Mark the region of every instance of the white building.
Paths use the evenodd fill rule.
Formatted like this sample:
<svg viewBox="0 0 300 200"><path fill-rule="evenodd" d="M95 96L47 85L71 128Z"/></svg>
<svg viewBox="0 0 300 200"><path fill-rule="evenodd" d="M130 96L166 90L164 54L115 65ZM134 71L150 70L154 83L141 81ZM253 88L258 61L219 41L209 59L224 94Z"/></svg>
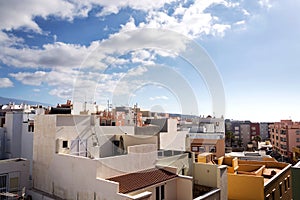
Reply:
<svg viewBox="0 0 300 200"><path fill-rule="evenodd" d="M30 188L29 175L29 168L30 164L28 160L24 159L16 158L17 159L12 159L0 160L0 199L6 199L6 197L15 197L14 200L17 197L22 195L22 192L26 191Z"/></svg>
<svg viewBox="0 0 300 200"><path fill-rule="evenodd" d="M36 116L35 123L34 145L33 188L39 190L51 195L55 198L72 199L152 199L155 195L155 189L158 183L146 186L141 190L136 187L134 190L122 190L122 186L123 182L113 178L137 172L152 169L160 176L167 173L169 178L162 183L162 179L159 184L165 183L166 195L171 195L177 199L185 199L183 198L177 198L177 194L169 191L169 187L174 189L174 184L182 184L183 187L192 186L192 179L187 177L180 177L176 174L176 169L154 170L157 157L157 136L110 135L105 134L104 127L100 127L94 116L50 115ZM191 189L188 194L191 196Z"/></svg>

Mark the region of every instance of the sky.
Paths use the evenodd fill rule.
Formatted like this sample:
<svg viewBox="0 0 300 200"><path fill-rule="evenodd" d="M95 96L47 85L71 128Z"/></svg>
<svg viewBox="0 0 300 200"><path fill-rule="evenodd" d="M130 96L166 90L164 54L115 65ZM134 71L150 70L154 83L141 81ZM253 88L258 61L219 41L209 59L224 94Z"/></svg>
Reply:
<svg viewBox="0 0 300 200"><path fill-rule="evenodd" d="M298 14L300 2L295 0L280 1L276 0L259 0L255 1L237 0L200 0L192 1L158 0L128 1L110 0L88 0L84 1L70 0L60 0L42 1L38 0L10 1L0 0L0 96L42 102L54 105L65 102L68 98L75 102L88 102L106 106L108 100L115 106L132 106L137 103L144 110L185 114L223 116L230 119L258 121L278 121L282 119L290 119L300 121L299 87L300 83L299 49L300 45L300 23Z"/></svg>

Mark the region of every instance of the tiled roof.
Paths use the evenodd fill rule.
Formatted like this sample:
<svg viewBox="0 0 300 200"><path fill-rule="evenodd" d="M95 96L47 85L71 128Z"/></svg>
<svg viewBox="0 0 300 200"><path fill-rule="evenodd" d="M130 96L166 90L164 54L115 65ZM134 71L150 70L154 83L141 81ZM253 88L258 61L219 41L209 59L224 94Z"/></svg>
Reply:
<svg viewBox="0 0 300 200"><path fill-rule="evenodd" d="M133 173L131 173L107 179L108 180L116 182L120 183L119 184L119 192L122 193L127 193L141 189L161 182L169 180L175 177L177 177L177 175L163 169L153 168L152 169L148 169L146 170Z"/></svg>

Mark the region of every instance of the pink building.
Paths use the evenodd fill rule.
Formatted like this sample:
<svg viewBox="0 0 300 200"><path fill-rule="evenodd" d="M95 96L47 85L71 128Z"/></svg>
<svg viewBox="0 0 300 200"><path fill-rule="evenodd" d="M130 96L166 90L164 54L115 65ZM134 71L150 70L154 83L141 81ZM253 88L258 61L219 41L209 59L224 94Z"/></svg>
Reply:
<svg viewBox="0 0 300 200"><path fill-rule="evenodd" d="M270 132L271 142L273 146L273 148L279 152L282 155L286 157L292 158L292 148L300 145L300 122L294 122L291 120L281 120L280 122L276 122L273 124L269 126Z"/></svg>

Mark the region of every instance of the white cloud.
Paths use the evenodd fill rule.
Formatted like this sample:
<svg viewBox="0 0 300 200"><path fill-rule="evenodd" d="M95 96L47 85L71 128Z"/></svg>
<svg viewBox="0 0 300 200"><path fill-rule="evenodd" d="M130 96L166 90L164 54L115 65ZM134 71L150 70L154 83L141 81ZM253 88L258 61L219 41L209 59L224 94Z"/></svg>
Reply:
<svg viewBox="0 0 300 200"><path fill-rule="evenodd" d="M0 88L7 88L15 86L14 85L12 81L10 79L6 78L0 78Z"/></svg>
<svg viewBox="0 0 300 200"><path fill-rule="evenodd" d="M166 100L170 99L166 96L157 96L153 97L148 98L153 101L154 100Z"/></svg>
<svg viewBox="0 0 300 200"><path fill-rule="evenodd" d="M140 50L136 50L138 51L131 52L131 61L134 63L141 63L145 65L151 65L155 64L154 59L155 61L155 53L154 55L153 51L145 50L146 49L142 49Z"/></svg>
<svg viewBox="0 0 300 200"><path fill-rule="evenodd" d="M1 1L0 6L0 16L1 20L0 29L3 30L3 29L7 30L23 28L33 30L41 33L42 31L36 22L33 20L35 16L40 16L44 18L50 15L52 15L67 19L73 19L73 11L75 11L75 6L67 1L53 0L49 1L29 0L20 1L16 0L11 0L9 1Z"/></svg>
<svg viewBox="0 0 300 200"><path fill-rule="evenodd" d="M50 95L56 96L63 99L70 99L72 97L73 91L71 88L67 88L62 90L58 89L54 89L49 92Z"/></svg>
<svg viewBox="0 0 300 200"><path fill-rule="evenodd" d="M261 7L269 9L272 7L272 4L270 0L259 0L259 2L258 2Z"/></svg>
<svg viewBox="0 0 300 200"><path fill-rule="evenodd" d="M73 44L67 44L58 42L53 44L45 44L42 49L17 48L6 46L3 47L3 51L0 54L0 60L6 65L25 68L25 67L34 68L40 67L47 68L67 67L74 68L79 68L82 62L91 50L87 47Z"/></svg>
<svg viewBox="0 0 300 200"><path fill-rule="evenodd" d="M175 2L175 0L154 0L156 1L150 0L145 0L141 1L131 0L124 1L116 0L102 0L101 2L97 1L92 2L94 3L104 7L103 8L99 14L99 16L103 16L111 14L116 14L118 13L120 9L124 8L129 7L136 10L141 10L147 12L153 10L155 10L161 8L166 4L168 4L172 2Z"/></svg>
<svg viewBox="0 0 300 200"><path fill-rule="evenodd" d="M214 17L210 13L204 12L208 7L215 4L222 4L228 7L235 7L239 5L238 3L234 4L221 0L197 0L188 7L183 7L180 5L175 9L174 14L170 16L166 13L162 11L155 11L149 12L145 22L140 23L138 27L157 28L161 28L170 30L175 31L186 36L194 38L198 37L202 35L207 35L209 34L216 35L217 32L219 36L223 36L225 31L231 26L227 24L219 24L215 22Z"/></svg>
<svg viewBox="0 0 300 200"><path fill-rule="evenodd" d="M129 70L126 74L128 76L140 76L147 72L148 70L146 67L140 66Z"/></svg>
<svg viewBox="0 0 300 200"><path fill-rule="evenodd" d="M11 72L10 76L23 83L24 84L28 85L32 85L36 86L41 85L44 80L45 82L45 78L47 73L42 71L37 71L33 73L27 72L19 72L14 74L12 73Z"/></svg>
<svg viewBox="0 0 300 200"><path fill-rule="evenodd" d="M236 22L235 25L244 25L246 23L245 20L243 20Z"/></svg>
<svg viewBox="0 0 300 200"><path fill-rule="evenodd" d="M42 91L40 89L36 88L34 89L33 90L33 91L38 93L38 92Z"/></svg>

